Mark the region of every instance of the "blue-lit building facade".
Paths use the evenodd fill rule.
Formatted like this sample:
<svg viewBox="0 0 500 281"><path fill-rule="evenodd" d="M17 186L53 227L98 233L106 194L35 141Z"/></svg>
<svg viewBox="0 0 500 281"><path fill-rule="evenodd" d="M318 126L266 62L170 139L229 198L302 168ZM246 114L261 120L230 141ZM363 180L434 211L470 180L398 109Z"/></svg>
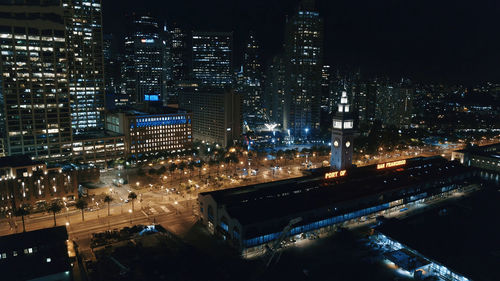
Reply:
<svg viewBox="0 0 500 281"><path fill-rule="evenodd" d="M106 130L125 135L125 155L136 159L150 155L156 155L163 152L181 152L191 147L192 139L191 114L182 111L151 114L132 110L125 112L111 113L106 118Z"/></svg>
<svg viewBox="0 0 500 281"><path fill-rule="evenodd" d="M287 241L330 232L347 223L371 218L427 201L445 197L465 186L465 181L475 176L475 170L469 169L455 161L451 162L439 157L432 158L416 158L407 160L404 165L378 169L376 165L340 171L336 174L328 171L313 171L310 176L267 184L255 185L219 191L200 193L198 198L200 219L212 233L225 240L244 254L248 254L265 250L266 245L275 241L289 222L297 218L302 218L300 222L294 225L286 235Z"/></svg>

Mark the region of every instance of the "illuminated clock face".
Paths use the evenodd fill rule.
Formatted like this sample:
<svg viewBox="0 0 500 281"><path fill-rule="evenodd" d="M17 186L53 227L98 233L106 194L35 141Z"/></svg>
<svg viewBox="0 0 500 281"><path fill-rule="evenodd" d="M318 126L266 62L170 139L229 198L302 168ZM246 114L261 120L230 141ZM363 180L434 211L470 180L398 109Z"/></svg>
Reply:
<svg viewBox="0 0 500 281"><path fill-rule="evenodd" d="M351 145L349 141L348 140L345 144L345 145L347 148L351 146L349 145Z"/></svg>
<svg viewBox="0 0 500 281"><path fill-rule="evenodd" d="M333 143L335 147L338 147L339 145L338 141L336 140L335 139L334 143Z"/></svg>

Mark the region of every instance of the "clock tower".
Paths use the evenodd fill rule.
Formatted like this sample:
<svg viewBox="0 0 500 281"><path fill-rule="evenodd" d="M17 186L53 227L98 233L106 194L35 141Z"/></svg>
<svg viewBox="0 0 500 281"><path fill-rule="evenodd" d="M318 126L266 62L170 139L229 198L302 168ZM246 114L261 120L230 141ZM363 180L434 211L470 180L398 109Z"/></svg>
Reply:
<svg viewBox="0 0 500 281"><path fill-rule="evenodd" d="M353 147L354 124L351 112L352 108L348 102L347 94L344 90L341 96L341 100L338 106L338 110L336 114L333 118L332 136L331 145L331 154L330 165L332 170L342 170L351 167L352 163Z"/></svg>

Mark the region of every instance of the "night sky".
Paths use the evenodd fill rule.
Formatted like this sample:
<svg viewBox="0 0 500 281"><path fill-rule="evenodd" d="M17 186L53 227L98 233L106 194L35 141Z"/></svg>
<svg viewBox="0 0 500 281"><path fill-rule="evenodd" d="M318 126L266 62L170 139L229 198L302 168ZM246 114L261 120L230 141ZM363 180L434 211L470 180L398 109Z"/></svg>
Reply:
<svg viewBox="0 0 500 281"><path fill-rule="evenodd" d="M370 75L387 75L394 79L398 79L403 76L419 81L475 83L489 80L500 82L500 1L490 0L485 1L411 0L317 0L316 5L325 22L325 62L345 70L355 70L360 68L363 73ZM193 30L218 30L235 32L235 58L237 63L241 61L242 45L250 30L254 31L262 46L262 54L265 62L282 49L285 17L292 14L298 2L297 0L253 0L249 1L231 0L134 0L103 0L104 30L108 33L121 33L125 14L134 12L139 13L148 13L170 23L174 22Z"/></svg>

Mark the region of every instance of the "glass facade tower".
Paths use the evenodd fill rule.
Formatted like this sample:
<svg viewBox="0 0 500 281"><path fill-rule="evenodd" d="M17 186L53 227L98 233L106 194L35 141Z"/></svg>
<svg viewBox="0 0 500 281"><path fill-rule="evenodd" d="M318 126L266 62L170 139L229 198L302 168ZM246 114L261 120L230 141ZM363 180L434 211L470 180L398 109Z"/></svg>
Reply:
<svg viewBox="0 0 500 281"><path fill-rule="evenodd" d="M322 79L321 72L323 64L322 54L323 44L323 21L319 14L315 9L313 0L303 0L297 12L287 21L285 37L285 58L287 77L285 96L284 121L284 129L289 130L294 137L306 137L309 132L313 133L319 128L320 120L321 80Z"/></svg>
<svg viewBox="0 0 500 281"><path fill-rule="evenodd" d="M233 36L232 32L193 32L192 39L192 73L194 79L204 85L219 87L232 84L233 71L232 70L232 54Z"/></svg>
<svg viewBox="0 0 500 281"><path fill-rule="evenodd" d="M160 101L163 99L165 78L165 55L166 41L161 38L162 31L158 22L155 18L148 16L136 16L132 21L132 25L130 28L130 32L125 39L125 64L122 72L124 76L123 79L125 91L131 103L139 103L151 101Z"/></svg>
<svg viewBox="0 0 500 281"><path fill-rule="evenodd" d="M69 66L69 84L71 99L71 108L72 126L73 130L76 134L83 133L89 130L102 129L104 124L105 89L104 80L103 45L101 0L63 0L63 6L65 10L67 33L68 60Z"/></svg>

